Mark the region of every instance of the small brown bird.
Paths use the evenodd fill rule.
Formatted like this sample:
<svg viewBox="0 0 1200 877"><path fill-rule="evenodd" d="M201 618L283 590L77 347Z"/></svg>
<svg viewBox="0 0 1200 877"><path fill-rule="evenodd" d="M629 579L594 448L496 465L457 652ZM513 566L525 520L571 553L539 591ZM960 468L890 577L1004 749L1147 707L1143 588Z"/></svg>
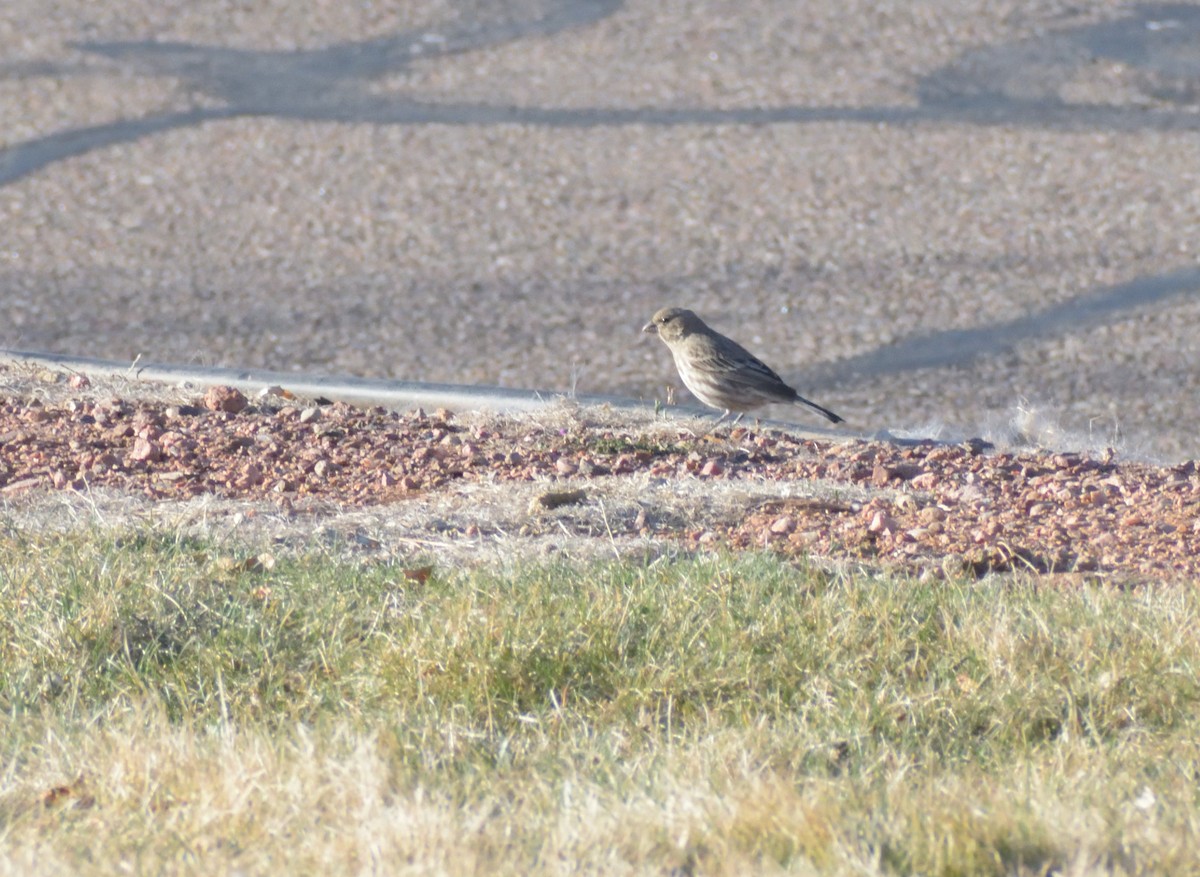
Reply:
<svg viewBox="0 0 1200 877"><path fill-rule="evenodd" d="M706 406L725 410L718 422L736 411L735 424L747 412L771 403L797 403L810 407L834 423L842 422L843 418L800 395L780 378L778 374L733 340L715 331L691 310L680 308L663 308L643 327L642 332L658 335L671 351L677 370L686 387Z"/></svg>

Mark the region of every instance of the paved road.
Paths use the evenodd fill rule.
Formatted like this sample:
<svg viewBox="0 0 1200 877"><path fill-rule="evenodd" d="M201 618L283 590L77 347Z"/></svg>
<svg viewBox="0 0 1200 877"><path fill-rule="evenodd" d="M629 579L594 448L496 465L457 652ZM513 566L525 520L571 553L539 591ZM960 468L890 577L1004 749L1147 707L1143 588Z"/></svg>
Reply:
<svg viewBox="0 0 1200 877"><path fill-rule="evenodd" d="M675 380L666 351L636 330L659 305L688 304L856 426L1002 433L1015 425L1054 444L1122 446L1168 459L1200 456L1200 242L1200 7L1193 5L932 0L908 3L771 0L409 0L403 3L176 3L7 0L0 40L0 346L104 357L169 361L659 397Z"/></svg>

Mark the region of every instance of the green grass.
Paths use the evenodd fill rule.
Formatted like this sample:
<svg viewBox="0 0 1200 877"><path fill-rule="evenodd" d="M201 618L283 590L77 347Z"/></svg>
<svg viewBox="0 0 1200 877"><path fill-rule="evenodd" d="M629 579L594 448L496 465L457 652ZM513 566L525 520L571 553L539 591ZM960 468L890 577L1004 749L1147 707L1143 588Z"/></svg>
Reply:
<svg viewBox="0 0 1200 877"><path fill-rule="evenodd" d="M215 546L148 532L117 541L97 536L0 537L0 873L562 873L731 874L760 873L900 874L1195 873L1200 839L1200 599L1191 587L1055 589L1028 578L928 583L869 575L837 577L758 556L662 560L652 564L524 565L504 570L437 570L425 583L407 579L403 565L361 564L318 554L282 559L270 570L250 571Z"/></svg>

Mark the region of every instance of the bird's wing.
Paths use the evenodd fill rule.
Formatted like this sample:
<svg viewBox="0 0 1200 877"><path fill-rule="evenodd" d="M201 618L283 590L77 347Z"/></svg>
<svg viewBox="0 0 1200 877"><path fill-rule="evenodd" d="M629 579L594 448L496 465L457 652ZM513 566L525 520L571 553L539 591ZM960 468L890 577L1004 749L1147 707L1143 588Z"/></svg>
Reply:
<svg viewBox="0 0 1200 877"><path fill-rule="evenodd" d="M757 395L779 395L790 400L796 392L772 369L740 345L730 339L724 338L724 343L712 345L699 356L699 366L706 370L721 373L729 382Z"/></svg>

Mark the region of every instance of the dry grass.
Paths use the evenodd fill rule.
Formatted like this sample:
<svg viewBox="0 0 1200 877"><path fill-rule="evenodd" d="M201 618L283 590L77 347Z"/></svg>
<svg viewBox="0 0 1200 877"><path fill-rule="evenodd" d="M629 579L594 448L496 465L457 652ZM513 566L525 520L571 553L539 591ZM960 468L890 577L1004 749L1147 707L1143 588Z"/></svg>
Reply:
<svg viewBox="0 0 1200 877"><path fill-rule="evenodd" d="M117 539L88 533L0 536L0 873L337 873L890 874L1191 873L1198 841L1200 597L1187 588L1055 590L1031 580L935 583L798 569L764 556L661 559L652 563L520 564L463 570L438 568L423 582L413 563L355 562L336 550L283 557L271 569L252 569L213 544L146 530Z"/></svg>

